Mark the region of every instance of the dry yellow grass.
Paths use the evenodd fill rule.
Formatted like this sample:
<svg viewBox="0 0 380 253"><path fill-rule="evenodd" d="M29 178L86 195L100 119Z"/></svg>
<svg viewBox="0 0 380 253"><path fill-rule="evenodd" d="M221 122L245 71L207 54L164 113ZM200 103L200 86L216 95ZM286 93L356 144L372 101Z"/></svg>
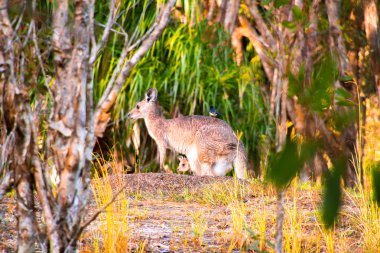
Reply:
<svg viewBox="0 0 380 253"><path fill-rule="evenodd" d="M135 193L123 193L119 198L99 219L85 235L87 243L83 250L91 248L96 252L123 252L127 250L140 252L156 250L179 252L218 252L247 251L251 249L257 252L264 251L273 252L271 244L274 240L275 212L275 196L274 191L271 187L256 180L252 180L243 184L232 179L228 182L207 184L199 190L185 189L181 192L149 194L140 191L137 198ZM301 184L295 180L286 192L284 232L284 252L378 252L380 248L380 212L376 204L370 201L370 192L367 188L356 191L346 191L344 203L339 221L333 230L325 230L320 220L319 209L321 198L321 186L306 183ZM100 207L109 201L115 189L114 185L109 185L109 180L93 180L93 189L97 206ZM124 177L120 176L121 182Z"/></svg>
<svg viewBox="0 0 380 253"><path fill-rule="evenodd" d="M232 179L205 183L202 187L188 185L173 191L162 189L162 185L148 191L138 189L123 192L83 237L84 244L82 251L101 252L124 252L128 251L139 252L151 251L170 252L273 252L273 245L275 230L276 198L275 189L254 178L244 182ZM377 119L379 112L368 110L366 133L373 138L366 141L364 163L364 184L353 190L344 190L344 201L337 224L330 230L325 229L320 218L320 208L322 187L318 184L304 183L294 180L287 190L285 200L284 242L284 251L293 253L302 252L380 252L380 207L372 201L371 162L376 161L380 148L380 136ZM123 178L121 168L116 163L102 170L100 175L96 175L92 185L97 207L103 207L112 197L114 192L126 183L133 183ZM167 184L180 184L172 181L178 178L181 183L191 179L195 183L198 179L187 176L162 175L163 182L168 178ZM107 180L108 171L117 176L115 181ZM147 177L154 175L143 175Z"/></svg>

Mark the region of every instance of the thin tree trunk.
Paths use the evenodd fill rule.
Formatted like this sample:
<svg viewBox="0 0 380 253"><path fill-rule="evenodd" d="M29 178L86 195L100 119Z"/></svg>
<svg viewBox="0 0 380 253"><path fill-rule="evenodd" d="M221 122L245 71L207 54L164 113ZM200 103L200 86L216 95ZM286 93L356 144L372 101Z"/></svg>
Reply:
<svg viewBox="0 0 380 253"><path fill-rule="evenodd" d="M35 233L36 235L35 224L33 190L33 177L31 172L30 159L30 144L31 140L30 125L31 124L26 110L25 105L29 106L30 105L21 100L26 100L26 94L16 94L17 115L16 130L17 133L15 139L14 162L13 166L15 173L15 178L17 197L17 225L18 231L17 252L34 252Z"/></svg>
<svg viewBox="0 0 380 253"><path fill-rule="evenodd" d="M329 22L329 42L331 50L333 50L333 54L337 55L339 67L340 75L343 76L348 75L352 75L352 70L347 56L347 52L344 41L342 31L340 30L339 15L341 1L331 0L326 0L327 13ZM355 153L356 137L357 132L355 128L355 124L353 123L343 129L341 135L339 136L341 145L342 145L341 149L349 160ZM356 174L359 172L355 172L355 167L351 162L347 160L347 168L345 172L345 182L348 187L353 187L357 181ZM348 89L352 95L353 98L357 98L356 89L353 84L349 84ZM348 108L336 106L339 111L344 111L349 110ZM336 81L335 88L340 88L341 86L339 82L340 81ZM357 168L358 170L362 170L362 168Z"/></svg>
<svg viewBox="0 0 380 253"><path fill-rule="evenodd" d="M380 109L380 29L378 11L377 7L379 2L376 0L363 0L364 18L365 16L364 22L365 30L370 54L369 54L372 64L372 69L374 73L374 79L377 91L378 99L378 105Z"/></svg>
<svg viewBox="0 0 380 253"><path fill-rule="evenodd" d="M218 20L216 21L222 24L226 14L226 10L227 0L221 0L221 2L217 16L216 20Z"/></svg>
<svg viewBox="0 0 380 253"><path fill-rule="evenodd" d="M223 24L226 31L232 34L236 24L238 13L240 5L240 1L238 0L229 0L228 2L227 0L226 10Z"/></svg>
<svg viewBox="0 0 380 253"><path fill-rule="evenodd" d="M283 252L282 248L283 232L284 211L284 198L285 190L281 189L277 189L277 201L276 220L276 228L275 243L275 247L274 252L277 253L281 253Z"/></svg>
<svg viewBox="0 0 380 253"><path fill-rule="evenodd" d="M347 55L347 51L345 46L342 32L340 28L339 12L340 10L341 0L326 0L327 13L328 17L330 34L329 39L330 49L333 50L333 53L336 53L338 57L339 69L342 75L351 73L351 69L349 63Z"/></svg>
<svg viewBox="0 0 380 253"><path fill-rule="evenodd" d="M306 46L305 67L305 80L306 84L310 84L311 80L312 68L313 64L313 60L315 56L315 52L314 51L317 47L317 42L318 42L317 38L318 32L318 19L319 7L321 0L313 0L313 1L310 7L310 12L309 19L310 25L308 29L309 30L306 36Z"/></svg>
<svg viewBox="0 0 380 253"><path fill-rule="evenodd" d="M34 252L35 230L34 204L32 183L33 181L31 169L28 165L30 136L30 131L27 130L29 122L26 117L25 110L23 102L26 100L27 94L21 92L15 76L15 47L19 47L19 43L14 43L13 38L14 33L7 13L8 3L6 0L0 0L0 68L2 107L4 114L7 135L15 133L11 168L13 172L17 196L16 201L17 229L18 233L17 244L17 252Z"/></svg>

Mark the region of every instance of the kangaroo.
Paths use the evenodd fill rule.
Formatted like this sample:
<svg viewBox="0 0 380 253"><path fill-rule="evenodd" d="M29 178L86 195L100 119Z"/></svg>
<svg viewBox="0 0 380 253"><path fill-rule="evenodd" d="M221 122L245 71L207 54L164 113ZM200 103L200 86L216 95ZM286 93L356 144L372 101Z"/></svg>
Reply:
<svg viewBox="0 0 380 253"><path fill-rule="evenodd" d="M235 173L238 178L244 178L246 170L247 162L246 152L243 143L239 141L231 127L223 120L212 117L195 115L193 116L183 116L171 119L166 119L160 114L159 105L156 104L157 98L157 90L153 88L149 88L145 95L145 99L137 103L135 107L128 114L129 119L138 119L143 118L149 134L157 144L160 158L160 169L165 171L164 164L167 149L169 148L179 153L186 155L188 161L191 169L195 175L210 175L221 176L226 174L234 164Z"/></svg>
<svg viewBox="0 0 380 253"><path fill-rule="evenodd" d="M180 156L178 157L179 161L179 164L177 168L177 171L180 172L186 172L190 170L191 170L190 165L188 159L184 156ZM212 105L209 109L209 116L218 118L219 117L222 115L217 111L218 110L214 107ZM179 114L179 117L184 116L181 114Z"/></svg>

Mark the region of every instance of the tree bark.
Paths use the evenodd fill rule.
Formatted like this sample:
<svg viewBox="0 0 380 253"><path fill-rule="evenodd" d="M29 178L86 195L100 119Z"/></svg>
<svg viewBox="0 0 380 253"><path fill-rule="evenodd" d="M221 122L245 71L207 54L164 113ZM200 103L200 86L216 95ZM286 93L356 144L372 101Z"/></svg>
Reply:
<svg viewBox="0 0 380 253"><path fill-rule="evenodd" d="M369 48L369 55L371 60L373 72L374 80L376 86L378 98L378 105L380 109L380 31L378 11L377 7L379 2L376 0L363 0L364 17L364 23L366 36Z"/></svg>
<svg viewBox="0 0 380 253"><path fill-rule="evenodd" d="M340 74L341 76L352 75L352 70L347 56L347 52L342 32L339 26L339 16L340 6L341 2L333 0L326 0L326 6L329 23L329 42L333 55L337 55ZM344 153L347 158L351 158L354 153L355 155L356 135L357 131L356 131L354 122L348 126L343 129L341 134L339 137L341 146L340 150L341 149ZM353 187L357 181L356 175L355 168L351 162L347 160L347 168L345 172L345 182L348 187ZM349 90L353 98L357 98L356 88L351 82L348 87L344 87ZM350 110L341 106L335 106L337 110L342 111ZM335 88L340 88L341 86L338 80L335 83ZM357 169L362 170L362 167Z"/></svg>
<svg viewBox="0 0 380 253"><path fill-rule="evenodd" d="M27 94L22 94L15 94L15 98L17 114L16 127L15 132L18 133L15 137L14 162L12 166L15 173L15 178L14 180L16 185L17 199L17 211L18 231L17 252L33 252L36 232L35 227L36 227L34 209L33 186L33 179L30 161L30 144L32 136L31 137L30 126L31 122L26 108L30 104L24 100L27 100Z"/></svg>
<svg viewBox="0 0 380 253"><path fill-rule="evenodd" d="M89 20L90 1L74 1L74 19L73 34L70 34L70 29L68 25L68 1L62 0L57 0L57 7L54 11L54 23L53 44L55 51L54 57L56 78L52 87L52 91L54 95L54 110L53 119L49 126L50 130L49 135L52 136L52 151L54 163L60 174L60 182L58 188L58 200L57 214L59 221L57 225L60 239L60 245L55 245L53 250L67 250L70 252L76 250L76 241L72 241L73 237L79 229L82 219L81 200L83 192L83 187L81 175L85 162L86 124L87 115L86 112L86 95L88 72L89 53L90 43ZM72 42L71 40L72 35L76 39Z"/></svg>
<svg viewBox="0 0 380 253"><path fill-rule="evenodd" d="M7 13L8 3L6 0L0 0L0 67L2 106L4 113L3 117L6 125L7 137L14 133L13 155L11 159L12 163L10 167L13 172L15 185L17 196L16 200L17 228L18 233L17 244L17 252L34 252L35 231L35 224L33 190L33 180L29 160L29 146L31 139L30 132L28 129L30 122L27 117L24 103L27 97L27 93L21 91L15 75L15 48L20 44L13 42L14 33Z"/></svg>
<svg viewBox="0 0 380 253"><path fill-rule="evenodd" d="M230 34L232 34L236 24L238 13L240 5L240 1L238 0L228 0L226 6L226 10L224 20L223 22L225 30Z"/></svg>
<svg viewBox="0 0 380 253"><path fill-rule="evenodd" d="M329 34L330 32L329 41L330 49L333 50L333 54L337 53L338 59L339 69L342 75L346 74L350 74L352 72L349 63L347 55L347 51L345 45L342 32L340 28L339 14L341 2L340 0L326 0L326 6L329 24Z"/></svg>
<svg viewBox="0 0 380 253"><path fill-rule="evenodd" d="M309 19L310 25L308 31L306 35L306 47L305 68L305 80L307 84L310 84L312 71L313 61L315 54L314 50L317 48L317 44L318 38L317 39L318 29L318 18L319 8L321 0L313 0L313 1L310 7L310 12Z"/></svg>

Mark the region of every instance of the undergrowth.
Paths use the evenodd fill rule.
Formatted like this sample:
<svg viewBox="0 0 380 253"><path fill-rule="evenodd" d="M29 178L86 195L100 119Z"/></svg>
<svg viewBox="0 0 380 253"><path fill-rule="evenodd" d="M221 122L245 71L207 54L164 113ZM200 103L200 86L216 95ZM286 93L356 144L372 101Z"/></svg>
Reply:
<svg viewBox="0 0 380 253"><path fill-rule="evenodd" d="M227 252L237 251L273 252L273 245L275 230L275 191L269 186L257 180L241 181L232 178L226 182L206 185L199 189L185 189L181 192L166 194L148 195L141 192L137 193L140 197L135 199L136 193L128 194L124 191L112 205L105 210L89 232L85 234L86 242L90 241L82 250L91 249L92 252L146 252L148 248L160 242L151 242L147 237L132 233L144 224L162 219L158 213L145 207L151 203L161 203L169 207L173 204L181 209L178 219L186 219L185 223L175 223L176 217L171 221L169 228L171 232L170 244L161 246L176 251L192 252L196 251ZM341 210L339 219L334 228L329 230L324 227L320 217L321 189L320 185L305 183L294 180L286 192L284 231L284 252L378 252L380 248L380 209L372 199L370 180L366 180L366 185L354 190L344 191L344 204ZM110 201L115 191L126 183L122 176L117 176L116 184L109 180L109 167L95 174L92 187L97 207L100 208ZM369 177L371 168L367 168L365 178ZM120 175L120 171L111 170L114 175ZM145 205L135 204L141 202Z"/></svg>

